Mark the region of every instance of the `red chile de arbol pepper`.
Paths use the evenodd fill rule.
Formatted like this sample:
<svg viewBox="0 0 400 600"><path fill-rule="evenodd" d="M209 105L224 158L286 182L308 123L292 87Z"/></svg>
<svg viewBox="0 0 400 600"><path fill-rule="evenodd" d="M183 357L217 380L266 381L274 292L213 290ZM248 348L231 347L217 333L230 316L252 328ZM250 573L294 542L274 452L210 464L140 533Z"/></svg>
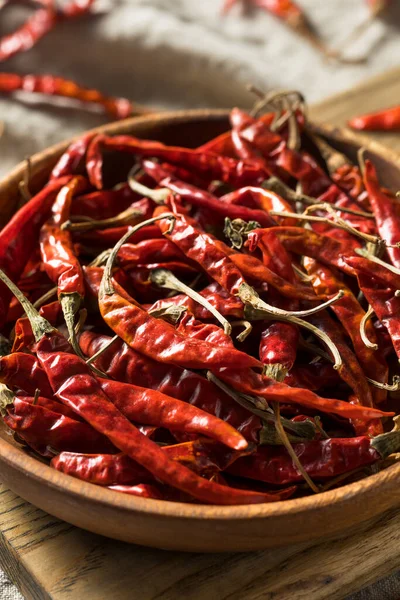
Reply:
<svg viewBox="0 0 400 600"><path fill-rule="evenodd" d="M239 369L235 370L229 369L212 370L214 375L228 385L242 393L255 396L259 396L269 401L283 402L298 405L322 412L335 414L347 418L357 418L367 420L384 416L390 416L394 413L387 413L375 408L358 405L354 405L340 400L325 398L319 396L309 390L290 387L282 383L261 375L251 370ZM212 381L216 381L215 377L211 376Z"/></svg>
<svg viewBox="0 0 400 600"><path fill-rule="evenodd" d="M390 454L399 441L399 432L393 432L372 438L365 436L349 438L334 438L293 444L293 448L303 467L310 477L322 480L340 475L374 463ZM232 474L272 484L284 485L302 480L302 476L297 469L288 453L280 446L264 446L259 448L255 454L240 458L226 470Z"/></svg>
<svg viewBox="0 0 400 600"><path fill-rule="evenodd" d="M120 136L110 137L103 135L98 135L93 140L88 148L86 167L89 178L92 184L100 190L103 186L102 170L103 164L103 151L107 149L117 151L132 153L139 156L158 158L188 169L196 174L207 177L211 180L217 179L236 186L253 185L260 183L269 176L264 167L207 152L202 152L185 148L164 145L158 142L141 140L130 136Z"/></svg>
<svg viewBox="0 0 400 600"><path fill-rule="evenodd" d="M40 228L47 218L56 196L62 187L68 183L71 177L65 177L51 182L20 209L0 232L0 268L6 272L11 279L18 280L36 245ZM4 324L11 295L4 285L0 283L0 327Z"/></svg>
<svg viewBox="0 0 400 600"><path fill-rule="evenodd" d="M376 353L376 351L366 346L361 336L360 329L361 322L365 316L365 312L351 291L331 270L311 259L305 258L304 265L317 293L334 294L341 289L345 293L331 308L341 322L352 342L354 350L361 367L366 375L382 384L386 384L388 379L388 368L385 360ZM386 397L386 393L383 389L371 388L375 403L382 402ZM366 323L366 333L371 342L376 344L376 336L371 322ZM359 381L365 376L361 372L355 377Z"/></svg>
<svg viewBox="0 0 400 600"><path fill-rule="evenodd" d="M131 102L124 98L115 98L105 96L95 89L90 89L82 87L72 80L67 80L57 76L49 75L32 74L21 76L19 74L0 72L0 93L5 93L9 94L18 91L41 94L66 98L79 101L86 104L99 106L106 114L115 119L121 119L126 118L132 114L133 110Z"/></svg>
<svg viewBox="0 0 400 600"><path fill-rule="evenodd" d="M42 228L40 234L40 248L44 267L50 279L57 285L59 298L72 343L77 346L74 340L74 319L82 301L85 289L82 269L75 252L70 233L62 228L63 223L68 220L72 200L77 191L86 188L86 180L81 177L76 177L60 190L52 209L52 217Z"/></svg>
<svg viewBox="0 0 400 600"><path fill-rule="evenodd" d="M390 245L396 245L400 240L400 218L396 210L395 203L380 187L376 169L370 160L366 160L363 166L363 175L365 187L367 191L370 204L375 217L379 233L384 241ZM387 250L391 261L395 266L400 267L400 247L388 247Z"/></svg>
<svg viewBox="0 0 400 600"><path fill-rule="evenodd" d="M28 445L41 455L51 458L58 451L87 452L116 452L112 443L105 437L87 424L45 407L47 402L39 398L38 403L34 403L33 398L27 398L15 396L12 404L7 406L7 413L4 420L8 427L18 434Z"/></svg>
<svg viewBox="0 0 400 600"><path fill-rule="evenodd" d="M38 388L42 395L48 397L52 397L53 392L49 383L46 375L34 356L30 354L19 352L16 352L0 357L0 381L8 386L22 390L28 394L33 396Z"/></svg>
<svg viewBox="0 0 400 600"><path fill-rule="evenodd" d="M31 320L32 328L37 341L36 352L40 363L48 377L56 398L71 408L97 431L105 436L118 448L151 472L158 479L198 499L215 504L241 504L266 502L277 500L272 494L235 489L203 479L182 465L169 459L156 444L142 434L112 403L102 390L99 384L84 361L71 353L71 348L67 341L43 319L38 314L33 307L21 294L4 274L0 273L1 277L17 296ZM289 489L286 494L290 495L294 491Z"/></svg>
<svg viewBox="0 0 400 600"><path fill-rule="evenodd" d="M175 194L179 196L179 200L218 215L220 220L224 221L227 217L233 219L239 218L245 221L255 221L265 228L275 224L275 222L265 210L261 210L257 208L249 208L240 204L224 203L205 190L200 189L188 183L181 181L175 177L169 175L159 164L152 161L144 160L143 166L147 174L151 176L161 188L166 188Z"/></svg>
<svg viewBox="0 0 400 600"><path fill-rule="evenodd" d="M50 175L50 180L69 175L77 175L79 167L84 167L84 162L87 150L91 141L95 135L94 133L89 133L72 142L60 157L55 166L54 166Z"/></svg>
<svg viewBox="0 0 400 600"><path fill-rule="evenodd" d="M199 374L175 365L170 365L157 362L146 356L136 352L121 340L117 338L95 361L96 366L113 379L153 389L184 401L220 418L239 430L248 440L257 441L261 423L259 418L253 415L237 404L215 385ZM80 338L81 349L85 355L92 357L111 342L112 338L89 331L85 331Z"/></svg>
<svg viewBox="0 0 400 600"><path fill-rule="evenodd" d="M396 293L399 287L391 285L382 281L379 277L380 270L378 265L367 259L360 257L349 257L347 260L357 272L358 282L361 290L382 324L386 327L391 339L398 358L400 359L400 298ZM378 273L375 277L375 269ZM395 276L392 282L396 282Z"/></svg>
<svg viewBox="0 0 400 600"><path fill-rule="evenodd" d="M195 407L157 391L148 389L135 385L102 379L98 379L104 392L118 409L130 420L134 422L163 427L172 431L182 431L210 437L234 449L239 450L247 447L247 442L235 429L225 422Z"/></svg>
<svg viewBox="0 0 400 600"><path fill-rule="evenodd" d="M99 485L131 484L154 481L152 474L127 456L123 454L79 454L71 452L63 452L52 460L51 465L58 470L83 480ZM230 450L210 440L199 439L194 441L162 447L163 452L170 458L183 464L195 472L205 476L211 476L217 472L224 470L238 458L249 453L248 451L239 452Z"/></svg>

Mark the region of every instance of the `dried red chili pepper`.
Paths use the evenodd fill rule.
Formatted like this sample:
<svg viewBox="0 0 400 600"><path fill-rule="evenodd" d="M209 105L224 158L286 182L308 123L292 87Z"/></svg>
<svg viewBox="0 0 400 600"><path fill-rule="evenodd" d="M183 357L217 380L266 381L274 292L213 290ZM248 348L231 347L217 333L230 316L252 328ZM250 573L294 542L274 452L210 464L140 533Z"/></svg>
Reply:
<svg viewBox="0 0 400 600"><path fill-rule="evenodd" d="M73 81L52 75L30 74L21 76L15 73L10 73L0 72L0 93L5 93L9 94L19 91L44 94L44 95L61 97L75 100L88 105L92 105L100 107L106 114L115 119L125 119L133 113L133 107L130 101L124 98L107 97L97 90L83 87ZM0 41L0 62L1 60L1 39Z"/></svg>
<svg viewBox="0 0 400 600"><path fill-rule="evenodd" d="M227 384L242 393L252 396L259 396L268 401L282 402L299 405L308 408L325 413L332 413L349 419L354 418L367 420L377 418L384 416L392 416L394 413L387 413L375 408L351 404L340 400L325 398L321 397L310 391L299 388L290 387L282 383L256 373L254 371L242 369L233 370L224 368L224 369L213 370L213 374Z"/></svg>
<svg viewBox="0 0 400 600"><path fill-rule="evenodd" d="M113 218L120 213L127 210L132 204L140 198L133 192L127 184L122 185L110 190L104 190L92 192L76 197L71 206L70 214L75 217L74 221L80 217L84 217L96 220L101 220Z"/></svg>
<svg viewBox="0 0 400 600"><path fill-rule="evenodd" d="M354 271L345 260L345 256L354 255L354 251L342 242L331 237L322 235L310 230L299 227L277 227L270 230L275 233L286 249L288 251L301 256L307 256L315 259L329 266L333 266L350 275L355 275ZM255 230L251 234L254 241L258 236L262 236L263 232Z"/></svg>
<svg viewBox="0 0 400 600"><path fill-rule="evenodd" d="M160 484L157 488L155 485L143 484L139 484L134 486L127 486L121 485L109 486L108 489L118 492L140 497L145 498L161 500L162 499L170 499L162 492Z"/></svg>
<svg viewBox="0 0 400 600"><path fill-rule="evenodd" d="M199 292L219 313L226 317L230 317L239 319L243 319L244 315L244 306L240 299L228 293L217 282L213 282ZM157 312L162 310L171 305L180 306L184 307L198 319L202 321L212 319L213 315L204 307L193 300L184 294L178 294L172 297L163 299L156 301L153 305L144 307L151 313Z"/></svg>
<svg viewBox="0 0 400 600"><path fill-rule="evenodd" d="M223 203L217 198L208 192L200 189L186 182L181 181L175 177L170 176L158 163L148 160L144 160L142 164L145 172L153 178L160 187L166 188L175 194L179 196L180 200L218 215L222 221L226 218L234 219L239 218L245 221L257 221L261 226L266 227L273 226L275 222L266 211L248 207L232 203Z"/></svg>
<svg viewBox="0 0 400 600"><path fill-rule="evenodd" d="M176 430L212 438L236 450L247 448L247 443L241 434L225 422L195 407L157 391L130 384L103 379L99 379L102 390L119 410L130 420L134 422L163 427L172 431Z"/></svg>
<svg viewBox="0 0 400 600"><path fill-rule="evenodd" d="M41 394L46 397L52 397L53 392L46 375L34 356L31 354L17 352L0 357L0 381L8 386L22 390L27 394L33 396L38 388Z"/></svg>
<svg viewBox="0 0 400 600"><path fill-rule="evenodd" d="M53 468L82 480L99 485L114 485L135 484L141 482L153 482L154 478L151 473L124 454L80 454L69 452L63 452L51 460L51 464ZM237 459L248 453L228 450L222 446L208 440L199 440L168 446L163 446L162 451L166 453L168 457L181 463L202 475L209 475L225 469Z"/></svg>
<svg viewBox="0 0 400 600"><path fill-rule="evenodd" d="M61 189L52 208L52 218L42 226L40 234L40 249L44 267L50 279L57 285L59 298L71 341L75 350L79 352L79 346L75 340L74 327L74 319L83 299L85 291L83 273L79 261L76 256L70 233L61 226L68 220L72 201L75 194L86 187L86 179L77 176Z"/></svg>
<svg viewBox="0 0 400 600"><path fill-rule="evenodd" d="M370 160L366 160L363 166L363 175L365 187L367 191L370 204L375 217L379 233L386 243L396 245L400 240L400 219L395 207L393 200L380 188L377 172L374 166ZM388 247L387 251L392 262L395 266L400 267L400 247Z"/></svg>
<svg viewBox="0 0 400 600"><path fill-rule="evenodd" d="M108 453L117 451L109 440L87 424L46 408L39 403L34 405L33 400L25 401L23 397L16 396L12 405L7 406L7 414L3 418L7 426L14 431L33 449L40 454L50 458L54 456L54 451L91 452Z"/></svg>
<svg viewBox="0 0 400 600"><path fill-rule="evenodd" d="M39 232L42 225L48 217L49 212L60 189L69 182L70 177L65 177L51 182L46 186L16 213L0 232L0 268L6 272L11 279L18 280L36 245ZM4 285L0 283L0 328L4 324L11 294Z"/></svg>
<svg viewBox="0 0 400 600"><path fill-rule="evenodd" d="M262 209L266 211L282 211L291 212L292 208L290 204L280 196L272 191L263 188L247 186L234 191L221 197L219 201L229 204L241 204ZM277 217L276 219L277 223L286 226L290 226L298 224L294 219Z"/></svg>
<svg viewBox="0 0 400 600"><path fill-rule="evenodd" d="M332 438L324 440L317 440L304 443L293 444L294 450L299 458L304 469L313 479L325 479L346 473L358 468L372 464L385 457L393 451L393 445L398 445L398 432L392 432L372 438L365 436L350 438ZM280 446L264 446L259 448L255 454L240 458L227 470L232 474L272 484L284 485L302 480L302 476L298 471L287 451Z"/></svg>
<svg viewBox="0 0 400 600"><path fill-rule="evenodd" d="M400 359L400 323L399 319L400 311L400 299L396 294L397 287L395 288L389 286L376 277L374 272L377 265L374 263L360 257L351 257L351 263L353 268L357 269L357 275L359 287L381 322L386 327L391 339L398 358Z"/></svg>
<svg viewBox="0 0 400 600"><path fill-rule="evenodd" d="M216 386L199 374L177 366L159 363L144 355L138 353L125 344L122 340L118 339L95 360L95 365L113 379L160 391L165 394L184 401L220 418L239 430L248 440L258 441L258 433L261 427L260 419L236 404ZM81 349L85 355L92 357L101 349L111 342L111 337L94 333L89 331L84 331L80 338Z"/></svg>
<svg viewBox="0 0 400 600"><path fill-rule="evenodd" d="M107 149L117 151L132 153L140 156L158 158L188 169L196 174L213 179L217 179L241 187L247 185L256 185L264 180L268 175L264 167L207 152L172 146L166 146L158 142L142 140L129 136L120 136L110 137L103 135L98 135L93 140L88 148L86 167L89 178L92 184L100 190L103 186L102 174L103 158L103 150Z"/></svg>
<svg viewBox="0 0 400 600"><path fill-rule="evenodd" d="M84 161L88 147L95 134L93 133L88 133L78 138L77 140L73 141L60 157L51 172L49 179L51 180L66 176L70 176L79 174L80 167L84 167Z"/></svg>
<svg viewBox="0 0 400 600"><path fill-rule="evenodd" d="M364 372L369 378L377 380L379 383L386 384L388 380L388 367L385 360L372 349L367 347L361 337L360 330L361 321L365 316L365 312L349 288L338 279L332 271L312 259L305 258L304 265L306 270L317 293L321 293L329 295L334 294L341 288L344 292L344 296L331 306L333 311L339 319L350 338L357 358ZM373 388L371 392L375 403L379 403L385 400L386 394L383 389ZM376 343L376 338L372 324L367 322L367 334L372 343ZM359 382L365 376L361 372L354 377Z"/></svg>

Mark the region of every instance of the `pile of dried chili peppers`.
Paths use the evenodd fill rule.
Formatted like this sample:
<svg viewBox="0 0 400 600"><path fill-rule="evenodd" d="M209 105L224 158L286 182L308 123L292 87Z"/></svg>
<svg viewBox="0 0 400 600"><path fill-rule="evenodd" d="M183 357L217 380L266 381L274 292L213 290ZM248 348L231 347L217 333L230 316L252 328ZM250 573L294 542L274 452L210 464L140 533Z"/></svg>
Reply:
<svg viewBox="0 0 400 600"><path fill-rule="evenodd" d="M400 349L400 213L395 195L381 186L374 164L361 154L359 167L312 132L306 120L302 96L289 92L260 97L251 115L233 108L230 129L194 150L124 135L112 137L90 133L71 144L54 167L46 185L24 204L0 233L0 403L4 422L19 443L56 469L84 481L127 494L175 501L233 505L277 501L322 491L372 474L394 460L400 447L400 433L395 423L398 362Z"/></svg>

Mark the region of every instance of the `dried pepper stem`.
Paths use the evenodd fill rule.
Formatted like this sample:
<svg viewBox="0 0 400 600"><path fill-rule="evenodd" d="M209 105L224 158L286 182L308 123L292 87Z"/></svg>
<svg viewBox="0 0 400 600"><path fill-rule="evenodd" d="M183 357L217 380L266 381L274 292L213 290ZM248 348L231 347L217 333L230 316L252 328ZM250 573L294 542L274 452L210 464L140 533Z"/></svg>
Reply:
<svg viewBox="0 0 400 600"><path fill-rule="evenodd" d="M105 344L94 354L88 359L86 360L86 364L90 365L100 356L111 346L119 339L120 339L118 335L115 335L110 341Z"/></svg>
<svg viewBox="0 0 400 600"><path fill-rule="evenodd" d="M361 320L360 325L360 335L363 342L367 347L373 350L378 350L378 346L377 344L370 341L367 335L366 330L366 325L369 319L373 316L374 312L373 308L369 305L367 311Z"/></svg>
<svg viewBox="0 0 400 600"><path fill-rule="evenodd" d="M347 223L347 222L337 216L336 211L331 212L335 219L330 219L326 217L321 217L311 216L304 213L300 214L282 211L271 211L270 216L286 217L308 222L317 222L329 225L342 229L363 240L363 241L378 245L383 245L386 243L380 237L361 232Z"/></svg>
<svg viewBox="0 0 400 600"><path fill-rule="evenodd" d="M305 317L310 316L324 310L342 298L344 294L344 290L340 290L334 296L325 302L317 306L310 309L298 311L288 311L271 305L260 299L258 295L251 286L243 282L240 286L238 294L244 304L250 304L253 308L262 310L268 312L270 316L295 317Z"/></svg>
<svg viewBox="0 0 400 600"><path fill-rule="evenodd" d="M128 175L128 183L130 188L136 193L143 196L151 199L157 204L165 204L166 200L172 193L169 189L165 188L159 189L152 189L146 186L139 182L135 179L135 175L137 175L137 168L138 167L134 166Z"/></svg>
<svg viewBox="0 0 400 600"><path fill-rule="evenodd" d="M155 269L150 274L150 279L152 283L160 287L186 294L188 296L208 310L222 325L226 335L231 335L232 327L226 318L214 308L208 300L182 282L171 272L165 269Z"/></svg>
<svg viewBox="0 0 400 600"><path fill-rule="evenodd" d="M207 379L216 385L240 405L259 417L265 422L275 424L275 417L272 410L262 398L257 398L234 390L211 372L207 371ZM303 439L311 440L315 438L316 432L316 427L314 423L311 419L297 422L281 417L282 425L289 431Z"/></svg>
<svg viewBox="0 0 400 600"><path fill-rule="evenodd" d="M110 254L105 267L100 290L100 294L112 295L115 292L111 280L112 270L117 254L122 246L131 236L142 228L153 223L164 219L171 222L171 229L176 218L175 214L169 213L163 213L163 214L144 221L130 229L119 241L115 246Z"/></svg>
<svg viewBox="0 0 400 600"><path fill-rule="evenodd" d="M375 387L391 392L394 392L400 390L400 376L394 375L393 377L392 384L387 384L376 381L367 377L368 382Z"/></svg>
<svg viewBox="0 0 400 600"><path fill-rule="evenodd" d="M108 218L109 219L95 220L91 219L77 222L67 221L62 225L62 229L77 233L82 233L94 230L100 230L113 227L117 227L129 224L134 220L143 217L143 212L134 208L129 208L114 217Z"/></svg>
<svg viewBox="0 0 400 600"><path fill-rule="evenodd" d="M245 314L249 320L260 320L271 319L286 321L297 325L310 331L326 345L332 354L334 361L334 369L339 370L342 366L342 359L339 350L329 337L325 333L306 321L290 314L285 314L271 313L268 305L264 303L253 289L246 285L246 287L242 287L242 295L239 289L239 295L246 306L245 310Z"/></svg>
<svg viewBox="0 0 400 600"><path fill-rule="evenodd" d="M315 493L319 493L320 491L318 487L316 486L303 467L300 460L295 452L283 426L281 419L280 412L280 407L279 403L274 402L273 407L275 418L275 424L276 430L287 450L297 468L309 486L311 490Z"/></svg>

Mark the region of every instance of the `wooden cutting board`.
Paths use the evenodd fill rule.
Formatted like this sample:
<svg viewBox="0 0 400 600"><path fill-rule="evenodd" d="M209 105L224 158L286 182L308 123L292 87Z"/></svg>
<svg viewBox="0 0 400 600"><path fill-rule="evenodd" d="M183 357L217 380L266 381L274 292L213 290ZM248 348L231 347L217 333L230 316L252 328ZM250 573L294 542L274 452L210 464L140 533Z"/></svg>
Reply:
<svg viewBox="0 0 400 600"><path fill-rule="evenodd" d="M398 553L400 541L400 511L387 514L338 540L324 542L317 545L304 544L276 550L243 554L189 554L148 549L110 540L84 531L62 522L27 503L0 484L0 565L17 585L27 600L178 600L273 600L340 600L400 568ZM400 101L400 69L396 69L312 107L310 113L313 119L343 126L347 119L356 114L379 109ZM400 151L400 134L373 134L374 138Z"/></svg>

